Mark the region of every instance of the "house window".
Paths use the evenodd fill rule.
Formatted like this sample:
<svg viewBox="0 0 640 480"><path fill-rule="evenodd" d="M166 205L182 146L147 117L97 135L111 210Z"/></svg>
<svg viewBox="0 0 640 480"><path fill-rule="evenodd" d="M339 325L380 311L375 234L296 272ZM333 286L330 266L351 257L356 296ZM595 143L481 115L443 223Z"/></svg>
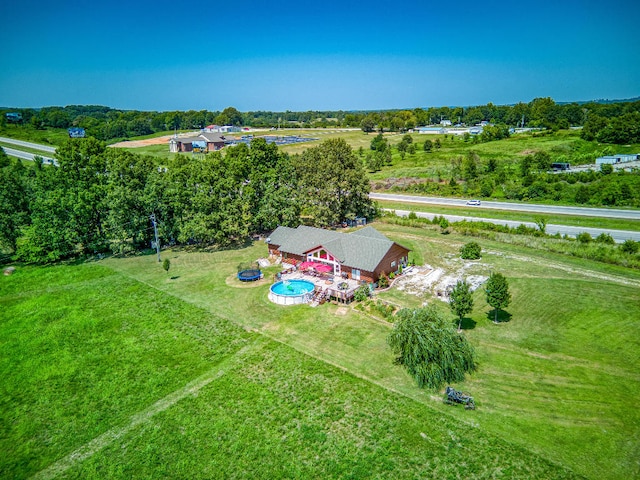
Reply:
<svg viewBox="0 0 640 480"><path fill-rule="evenodd" d="M360 280L360 270L354 269L352 271L352 279L356 280Z"/></svg>
<svg viewBox="0 0 640 480"><path fill-rule="evenodd" d="M392 261L391 264L391 271L395 271L394 270L396 266L396 261Z"/></svg>

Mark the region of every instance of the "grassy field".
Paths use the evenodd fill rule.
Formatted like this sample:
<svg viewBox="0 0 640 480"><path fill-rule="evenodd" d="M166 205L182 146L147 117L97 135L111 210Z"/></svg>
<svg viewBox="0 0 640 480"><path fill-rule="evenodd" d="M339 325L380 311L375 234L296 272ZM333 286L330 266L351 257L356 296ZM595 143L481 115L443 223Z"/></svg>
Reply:
<svg viewBox="0 0 640 480"><path fill-rule="evenodd" d="M69 136L66 129L51 128L37 129L29 125L22 126L14 125L7 125L3 127L0 127L0 136L23 140L50 146L57 146L68 140ZM17 148L22 150L22 147Z"/></svg>
<svg viewBox="0 0 640 480"><path fill-rule="evenodd" d="M0 279L0 362L3 378L0 476L50 478L212 477L217 478L407 478L440 476L444 478L618 478L639 476L640 416L633 402L640 391L638 323L640 272L483 241L484 258L467 269L468 275L500 271L509 279L513 298L509 321L493 325L481 292L475 292L475 310L464 320L465 332L478 352L480 369L459 387L475 396L478 411L443 406L440 393L418 389L402 369L394 365L385 340L392 326L338 305L280 307L267 301L269 268L263 281L248 285L238 283L234 276L237 264L266 255L265 245L217 252L165 251L162 255L172 260L169 275L164 272L154 256L104 260L98 263L41 268L20 267L14 275ZM465 238L379 223L378 229L413 250L412 257L438 268L459 267L455 254ZM418 297L393 289L380 297L401 305L418 306L424 301L441 303L429 296Z"/></svg>

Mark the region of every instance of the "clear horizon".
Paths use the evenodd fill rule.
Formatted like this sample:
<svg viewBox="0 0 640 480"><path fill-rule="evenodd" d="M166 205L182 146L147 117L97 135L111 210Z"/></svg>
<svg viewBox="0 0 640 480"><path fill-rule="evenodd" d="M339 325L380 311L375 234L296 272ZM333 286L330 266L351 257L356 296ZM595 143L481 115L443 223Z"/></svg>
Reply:
<svg viewBox="0 0 640 480"><path fill-rule="evenodd" d="M276 3L260 1L221 7L193 2L176 5L165 0L126 3L120 0L82 7L75 4L25 0L0 6L0 13L9 20L1 32L0 106L26 108L73 105L102 105L117 109L153 111L222 110L230 105L241 111L380 110L438 106L508 105L548 96L560 102L631 99L640 96L640 42L637 38L640 4L628 0L551 2L543 0L533 6L488 0L481 3L462 0L454 5L431 2L397 5L390 9L386 2L325 2L321 8L287 1Z"/></svg>

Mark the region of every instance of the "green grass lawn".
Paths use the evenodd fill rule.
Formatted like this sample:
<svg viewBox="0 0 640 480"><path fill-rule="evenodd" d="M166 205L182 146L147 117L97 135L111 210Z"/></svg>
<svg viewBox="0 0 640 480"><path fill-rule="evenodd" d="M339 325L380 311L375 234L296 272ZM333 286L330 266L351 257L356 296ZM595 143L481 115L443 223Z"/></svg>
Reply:
<svg viewBox="0 0 640 480"><path fill-rule="evenodd" d="M269 303L267 293L273 268L265 270L265 280L247 285L235 280L236 265L267 255L265 245L215 252L165 251L162 256L171 259L171 270L165 274L154 255L48 268L20 267L14 275L0 278L0 364L2 368L2 427L0 476L22 478L42 472L41 478L207 477L388 478L558 478L580 476L597 479L639 476L640 415L632 402L640 392L639 372L640 272L482 240L484 256L469 270L479 274L500 270L509 280L513 299L509 321L493 325L481 291L475 293L475 310L464 320L465 332L478 353L479 370L458 387L476 397L476 412L443 405L441 392L420 390L400 367L394 365L385 340L392 326L338 305L283 307ZM377 223L377 229L411 249L415 260L446 269L467 237ZM426 301L448 308L430 296L417 297L392 289L380 298L415 307Z"/></svg>
<svg viewBox="0 0 640 480"><path fill-rule="evenodd" d="M315 358L263 335L248 332L162 290L187 279L186 266L202 266L202 254L185 254L175 279L157 270L152 257L140 258L156 275L155 285L95 264L41 268L25 267L2 279L1 302L2 427L0 475L5 478L203 478L415 478L419 476L531 478L575 478L569 470L467 423L472 413L460 409L458 417L447 415ZM231 285L238 301L264 289ZM209 255L213 269L225 265L230 253ZM292 318L306 314L307 307L291 310ZM351 343L363 343L361 338L352 338ZM216 283L214 290L226 288Z"/></svg>
<svg viewBox="0 0 640 480"><path fill-rule="evenodd" d="M37 129L30 125L5 125L4 127L0 127L0 136L23 140L50 146L58 146L70 138L67 129L57 128L53 128ZM22 147L18 147L18 149L22 149Z"/></svg>

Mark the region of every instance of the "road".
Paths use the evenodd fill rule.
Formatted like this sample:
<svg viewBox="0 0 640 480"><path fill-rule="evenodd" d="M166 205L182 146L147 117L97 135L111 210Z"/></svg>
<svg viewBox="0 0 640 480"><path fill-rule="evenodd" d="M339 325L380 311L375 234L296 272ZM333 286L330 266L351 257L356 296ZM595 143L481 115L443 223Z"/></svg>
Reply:
<svg viewBox="0 0 640 480"><path fill-rule="evenodd" d="M503 210L547 214L560 214L582 216L640 220L640 210L628 210L604 208L578 207L545 205L535 204L525 204L502 202L483 201L481 208L486 209ZM371 193L370 198L377 200L381 200L438 205L455 206L466 206L466 199L460 199L391 194Z"/></svg>
<svg viewBox="0 0 640 480"><path fill-rule="evenodd" d="M603 233L606 233L612 236L616 243L622 243L628 239L640 242L640 231L632 231L604 229L547 224L546 227L546 233L552 235L558 233L572 237L576 237L576 235L583 232L587 232L594 238ZM451 222L458 222L464 220L470 221L487 222L512 227L516 227L522 224L529 227L537 228L536 224L532 222L524 222L505 220L463 216L451 215L444 215L421 212L413 212L419 217L433 219L434 216L442 216ZM388 211L394 211L399 216L408 216L410 211L406 210L390 209L384 209Z"/></svg>
<svg viewBox="0 0 640 480"><path fill-rule="evenodd" d="M58 167L58 162L53 158L27 152L22 151L7 147L2 147L6 154L10 156L26 160L33 161L34 157L38 156L42 158L44 164L52 164Z"/></svg>
<svg viewBox="0 0 640 480"><path fill-rule="evenodd" d="M48 146L34 143L20 140L12 139L13 138L0 137L0 142L25 147L50 153L55 153L56 149L55 147Z"/></svg>

